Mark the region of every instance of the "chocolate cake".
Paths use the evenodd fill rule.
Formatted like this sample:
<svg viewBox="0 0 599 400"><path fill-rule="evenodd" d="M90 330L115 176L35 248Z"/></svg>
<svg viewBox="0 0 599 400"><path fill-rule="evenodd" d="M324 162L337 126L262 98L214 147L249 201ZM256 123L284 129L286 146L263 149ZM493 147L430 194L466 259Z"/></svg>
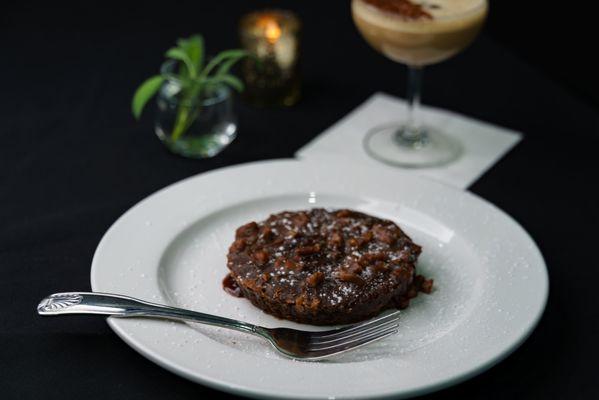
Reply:
<svg viewBox="0 0 599 400"><path fill-rule="evenodd" d="M251 222L236 229L235 240L229 249L227 265L230 272L223 282L226 291L234 295L244 297L269 314L298 322L319 325L328 325L352 323L372 317L387 308L405 308L418 291L431 292L433 282L415 274L415 264L421 249L395 223L347 209L333 211L322 209L313 209L308 211L284 212L272 215L262 223Z"/></svg>

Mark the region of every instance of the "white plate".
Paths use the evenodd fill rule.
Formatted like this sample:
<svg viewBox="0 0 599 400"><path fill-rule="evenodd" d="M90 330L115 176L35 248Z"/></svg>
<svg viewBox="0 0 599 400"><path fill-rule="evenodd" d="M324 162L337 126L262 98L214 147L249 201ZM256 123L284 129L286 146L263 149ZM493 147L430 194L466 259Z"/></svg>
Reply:
<svg viewBox="0 0 599 400"><path fill-rule="evenodd" d="M250 396L280 398L364 398L417 395L454 384L486 369L513 351L530 333L541 316L548 295L548 278L541 254L527 233L510 217L492 205L472 194L394 171L365 168L361 166L285 160L254 163L222 169L190 178L155 193L126 212L105 234L94 256L91 274L93 291L119 293L155 302L171 304L269 326L316 328L275 319L252 306L247 300L232 297L222 290L221 281L226 273L226 253L236 227L250 220L260 220L277 211L315 207L347 207L396 221L424 249L417 270L435 280L435 291L430 295L420 295L402 315L400 334L326 362L297 362L280 357L261 339L224 329L173 322L109 318L108 323L123 340L149 359L186 378L227 391Z"/></svg>

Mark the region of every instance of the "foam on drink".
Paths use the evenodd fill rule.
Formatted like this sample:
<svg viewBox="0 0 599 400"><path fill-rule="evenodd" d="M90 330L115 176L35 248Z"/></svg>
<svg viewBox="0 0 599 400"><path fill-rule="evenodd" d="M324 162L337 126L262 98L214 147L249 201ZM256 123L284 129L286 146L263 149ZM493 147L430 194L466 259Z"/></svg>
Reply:
<svg viewBox="0 0 599 400"><path fill-rule="evenodd" d="M392 60L414 66L421 66L443 61L466 47L475 37L482 26L488 10L487 0L421 0L352 0L352 14L356 25L369 44Z"/></svg>

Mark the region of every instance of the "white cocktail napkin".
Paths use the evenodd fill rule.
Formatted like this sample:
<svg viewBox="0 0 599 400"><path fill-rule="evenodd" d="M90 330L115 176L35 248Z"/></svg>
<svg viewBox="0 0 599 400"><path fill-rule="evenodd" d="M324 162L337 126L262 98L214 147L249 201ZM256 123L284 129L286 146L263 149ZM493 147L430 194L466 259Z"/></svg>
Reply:
<svg viewBox="0 0 599 400"><path fill-rule="evenodd" d="M459 188L467 188L514 146L521 140L521 133L493 125L445 110L424 106L420 113L425 123L437 127L460 141L463 151L460 157L451 163L440 167L402 170L434 179ZM406 102L398 98L380 92L375 94L343 118L296 152L296 157L308 160L314 157L320 158L330 156L333 161L337 157L349 158L353 161L386 168L394 168L370 157L363 148L363 139L367 132L374 127L401 120L406 115Z"/></svg>

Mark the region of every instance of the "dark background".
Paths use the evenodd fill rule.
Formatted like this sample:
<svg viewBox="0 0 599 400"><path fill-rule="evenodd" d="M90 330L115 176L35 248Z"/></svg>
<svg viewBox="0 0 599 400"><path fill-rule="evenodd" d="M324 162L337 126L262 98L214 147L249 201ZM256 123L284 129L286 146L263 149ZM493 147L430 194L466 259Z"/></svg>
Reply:
<svg viewBox="0 0 599 400"><path fill-rule="evenodd" d="M45 320L35 315L35 305L43 296L62 290L89 290L89 266L96 245L110 224L137 201L172 182L207 170L248 161L291 156L300 147L379 89L398 96L404 93L405 70L372 51L359 36L352 24L347 1L199 1L189 2L82 2L65 6L55 2L3 4L0 14L0 117L0 305L0 397L12 399L67 398L178 399L216 395L210 390L182 379L145 360L116 337L101 318L81 317ZM479 40L461 55L426 71L424 102L524 132L525 139L470 189L515 217L535 238L547 261L551 282L550 303L536 331L518 351L489 371L465 383L429 396L433 399L458 398L591 398L594 390L598 310L594 306L595 283L599 278L594 259L599 198L596 193L599 120L598 64L591 14L585 7L526 2L491 1L491 16ZM245 11L272 5L297 11L304 23L303 101L290 109L255 109L239 103L240 137L218 157L200 162L171 156L153 135L150 114L137 123L130 115L129 102L136 85L157 71L164 51L179 37L198 32L205 34L209 52L237 46L237 20Z"/></svg>

